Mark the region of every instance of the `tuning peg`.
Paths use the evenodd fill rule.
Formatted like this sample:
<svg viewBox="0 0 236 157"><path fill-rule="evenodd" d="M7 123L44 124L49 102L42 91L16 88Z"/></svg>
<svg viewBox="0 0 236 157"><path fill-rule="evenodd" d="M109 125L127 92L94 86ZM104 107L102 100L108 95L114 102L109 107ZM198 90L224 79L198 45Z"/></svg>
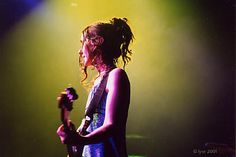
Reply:
<svg viewBox="0 0 236 157"><path fill-rule="evenodd" d="M73 87L70 87L66 88L66 90L67 94L71 101L72 99L72 101L78 99L79 96L77 95L76 91Z"/></svg>

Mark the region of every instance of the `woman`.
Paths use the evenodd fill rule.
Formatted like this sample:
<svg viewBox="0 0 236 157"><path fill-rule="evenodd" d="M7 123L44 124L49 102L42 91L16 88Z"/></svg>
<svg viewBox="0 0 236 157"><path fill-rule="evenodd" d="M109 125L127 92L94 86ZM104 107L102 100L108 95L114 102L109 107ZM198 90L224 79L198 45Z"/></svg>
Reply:
<svg viewBox="0 0 236 157"><path fill-rule="evenodd" d="M85 75L84 81L87 77L87 67L95 67L99 74L95 81L92 89L90 93L86 107L88 108L91 100L94 94L94 90L99 86L103 77L107 76L107 83L98 105L92 116L92 120L87 130L88 134L81 133L82 124L78 130L78 136L74 142L77 143L84 144L83 155L85 157L127 157L126 142L125 136L126 132L126 124L130 99L130 84L126 72L122 69L117 67L118 58L121 57L124 63L124 67L130 60L131 51L128 46L133 39L133 34L127 22L127 19L114 18L107 23L95 23L85 28L82 33L81 39L82 47L79 52L83 72ZM57 132L61 139L62 143L64 143L66 139L71 137L65 135L63 125L59 127ZM72 141L71 139L66 141Z"/></svg>

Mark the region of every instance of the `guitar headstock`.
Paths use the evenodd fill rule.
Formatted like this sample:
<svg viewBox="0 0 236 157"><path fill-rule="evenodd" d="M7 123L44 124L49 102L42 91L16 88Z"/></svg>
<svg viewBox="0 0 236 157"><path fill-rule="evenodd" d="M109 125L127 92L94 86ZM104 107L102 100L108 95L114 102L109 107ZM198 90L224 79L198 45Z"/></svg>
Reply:
<svg viewBox="0 0 236 157"><path fill-rule="evenodd" d="M71 111L73 108L73 101L79 98L78 97L78 96L74 88L70 87L69 87L64 90L66 91L61 92L60 98L59 96L58 99L58 107L62 109L64 108L68 110L69 111Z"/></svg>

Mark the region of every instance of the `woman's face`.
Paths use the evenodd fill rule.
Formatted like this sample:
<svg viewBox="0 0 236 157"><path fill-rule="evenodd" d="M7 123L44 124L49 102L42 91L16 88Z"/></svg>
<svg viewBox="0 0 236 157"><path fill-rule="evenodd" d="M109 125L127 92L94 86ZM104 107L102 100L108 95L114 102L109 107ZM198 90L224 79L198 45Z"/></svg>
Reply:
<svg viewBox="0 0 236 157"><path fill-rule="evenodd" d="M91 45L89 41L90 40L88 40L81 35L81 40L80 40L82 45L81 50L80 48L79 54L83 61L84 66L88 66L92 65L92 60L93 56L92 54Z"/></svg>

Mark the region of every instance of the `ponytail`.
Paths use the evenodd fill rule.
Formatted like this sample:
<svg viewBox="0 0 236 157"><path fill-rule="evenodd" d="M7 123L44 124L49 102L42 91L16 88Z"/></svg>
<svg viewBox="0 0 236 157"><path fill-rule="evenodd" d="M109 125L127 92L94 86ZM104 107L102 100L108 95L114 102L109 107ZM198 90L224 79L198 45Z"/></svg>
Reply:
<svg viewBox="0 0 236 157"><path fill-rule="evenodd" d="M110 20L111 24L113 25L117 40L116 39L117 44L118 52L120 51L120 53L118 53L118 55L116 59L116 63L118 58L121 54L124 64L124 68L127 62L128 63L131 59L132 58L128 57L132 55L132 51L129 49L129 45L131 41L132 42L134 37L132 32L128 24L127 23L127 18L112 18L114 19Z"/></svg>

